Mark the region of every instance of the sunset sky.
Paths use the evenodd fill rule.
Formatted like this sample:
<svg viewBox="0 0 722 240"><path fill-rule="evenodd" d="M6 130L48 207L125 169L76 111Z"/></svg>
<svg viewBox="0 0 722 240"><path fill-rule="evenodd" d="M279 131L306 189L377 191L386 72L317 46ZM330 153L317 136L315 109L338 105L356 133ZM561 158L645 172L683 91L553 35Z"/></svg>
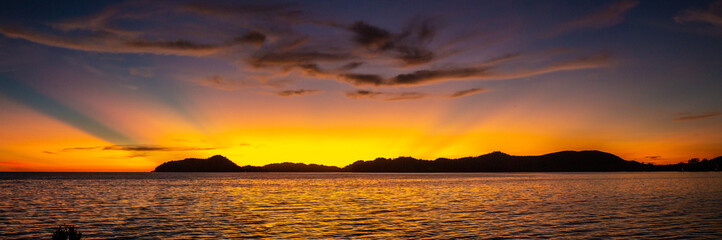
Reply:
<svg viewBox="0 0 722 240"><path fill-rule="evenodd" d="M165 161L222 154L240 165L261 165L285 161L341 166L378 157L410 156L427 159L473 156L499 151L515 155L536 155L565 150L602 150L629 160L652 163L674 163L694 158L711 158L722 155L722 1L262 1L250 2L170 1L128 2L3 1L0 5L0 171L148 171Z"/></svg>

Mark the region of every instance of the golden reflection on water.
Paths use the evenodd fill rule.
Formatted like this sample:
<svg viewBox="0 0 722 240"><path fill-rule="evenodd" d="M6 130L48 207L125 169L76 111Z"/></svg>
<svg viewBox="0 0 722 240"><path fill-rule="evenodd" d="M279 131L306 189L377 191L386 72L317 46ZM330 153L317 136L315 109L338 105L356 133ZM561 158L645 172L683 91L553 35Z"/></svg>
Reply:
<svg viewBox="0 0 722 240"><path fill-rule="evenodd" d="M101 238L189 239L194 238L241 238L328 239L429 239L506 237L511 238L563 237L582 238L650 238L692 236L706 238L722 238L722 173L538 173L500 174L478 173L443 174L261 173L198 173L50 174L6 174L0 176L1 197L5 200L0 203L0 238L48 238L52 228L60 224L76 224L88 239Z"/></svg>

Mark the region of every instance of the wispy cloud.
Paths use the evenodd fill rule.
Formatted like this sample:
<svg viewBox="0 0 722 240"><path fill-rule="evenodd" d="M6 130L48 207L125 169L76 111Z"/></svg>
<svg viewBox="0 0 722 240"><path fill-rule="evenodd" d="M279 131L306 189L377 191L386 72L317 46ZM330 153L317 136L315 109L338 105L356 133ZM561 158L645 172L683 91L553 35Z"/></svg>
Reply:
<svg viewBox="0 0 722 240"><path fill-rule="evenodd" d="M138 39L126 39L118 35L106 34L96 35L92 34L77 36L67 36L53 35L22 28L0 27L0 33L11 38L18 38L45 45L83 51L117 53L145 53L164 54L194 56L202 56L216 53L224 46L217 44L209 44L197 43L187 40L159 41L154 41Z"/></svg>
<svg viewBox="0 0 722 240"><path fill-rule="evenodd" d="M244 4L222 3L207 1L195 2L181 4L177 6L177 10L210 17L215 18L224 18L232 21L236 24L249 27L259 27L250 23L249 19L258 21L271 22L281 22L285 23L306 22L302 17L302 12L298 10L297 4L290 3L272 4ZM245 21L237 21L239 20L247 20Z"/></svg>
<svg viewBox="0 0 722 240"><path fill-rule="evenodd" d="M190 78L190 82L203 86L220 90L225 90L230 91L237 90L243 88L279 88L283 87L292 82L292 80L286 79L269 80L264 78L252 75L247 75L242 79L231 79L224 77L220 75L215 74L207 77L194 78Z"/></svg>
<svg viewBox="0 0 722 240"><path fill-rule="evenodd" d="M606 67L612 64L611 54L607 53L598 54L580 57L569 60L555 62L543 67L532 69L524 69L513 72L508 72L491 75L486 77L488 79L510 79L526 77L556 72L584 69L589 69Z"/></svg>
<svg viewBox="0 0 722 240"><path fill-rule="evenodd" d="M169 147L165 146L147 145L110 145L112 146L107 146L100 148L103 150L111 150L134 151L195 151L214 150L218 148L211 148L189 147Z"/></svg>
<svg viewBox="0 0 722 240"><path fill-rule="evenodd" d="M374 53L384 53L389 55L403 65L410 66L424 64L428 63L448 54L440 54L431 50L428 45L437 33L438 22L431 18L425 18L417 17L408 22L399 33L393 33L380 27L374 26L362 21L358 21L345 28L353 33L353 41L360 46Z"/></svg>
<svg viewBox="0 0 722 240"><path fill-rule="evenodd" d="M130 75L143 77L145 78L149 78L153 76L153 69L149 67L132 67L128 69Z"/></svg>
<svg viewBox="0 0 722 240"><path fill-rule="evenodd" d="M708 9L689 9L674 17L674 20L679 23L696 22L708 23L717 26L722 27L722 1L717 1L710 4Z"/></svg>
<svg viewBox="0 0 722 240"><path fill-rule="evenodd" d="M119 4L111 5L98 13L47 24L56 31L33 29L27 27L5 24L0 25L0 33L11 38L18 38L45 45L84 51L115 53L146 53L191 56L205 56L223 52L230 48L240 45L247 45L258 46L264 42L267 36L256 30L234 31L242 33L235 36L219 37L212 33L214 29L205 28L193 29L192 33L184 34L166 30L174 27L163 26L168 22L159 19L161 15L176 17L192 14L200 14L194 8L181 4L167 4L162 6L157 3L124 2ZM179 22L176 27L181 29L190 27ZM136 23L135 27L128 26L125 22L131 22ZM248 6L249 9L260 9L256 7Z"/></svg>
<svg viewBox="0 0 722 240"><path fill-rule="evenodd" d="M456 97L461 97L476 94L481 93L486 91L486 89L482 88L469 88L471 89L467 89L455 92L449 95L449 97L455 98Z"/></svg>
<svg viewBox="0 0 722 240"><path fill-rule="evenodd" d="M550 36L556 36L573 31L591 28L603 28L613 26L623 22L625 18L626 13L638 5L640 3L635 0L621 0L613 3L601 10L565 23L561 25L554 31L550 32Z"/></svg>
<svg viewBox="0 0 722 240"><path fill-rule="evenodd" d="M675 23L684 24L686 30L701 34L717 36L722 36L722 0L710 3L707 9L687 9L674 17Z"/></svg>
<svg viewBox="0 0 722 240"><path fill-rule="evenodd" d="M79 151L86 150L98 150L104 148L102 147L75 147L71 148L65 148L61 151L67 152L68 151L76 151L81 150Z"/></svg>
<svg viewBox="0 0 722 240"><path fill-rule="evenodd" d="M246 86L250 86L250 84L244 81L232 81L218 75L213 75L208 77L199 79L197 81L198 84L204 86L221 90L236 90Z"/></svg>
<svg viewBox="0 0 722 240"><path fill-rule="evenodd" d="M568 56L566 61L554 61L539 57L532 66L519 63L533 56L514 51L491 59L472 59L468 62L454 62L447 57L464 51L463 37L448 34L441 37L445 30L439 19L423 16L413 17L396 29L389 29L362 21L341 22L333 20L320 21L301 11L297 4L243 4L208 2L179 3L129 2L110 6L97 13L48 24L53 28L44 29L4 24L0 24L0 34L45 45L84 51L118 53L144 53L203 57L226 58L239 65L244 74L243 79L224 77L218 74L190 80L200 85L221 90L233 90L249 87L268 87L279 83L278 78L295 74L311 78L334 80L358 87L405 87L460 80L499 80L526 77L554 72L603 67L608 64L609 56L589 55ZM637 1L618 1L597 12L569 22L559 28L559 33L585 28L600 28L623 22L625 13L637 5ZM139 68L129 69L131 75L147 77L152 74ZM331 32L340 38L329 39L317 32ZM195 25L185 21L169 21L165 18L194 19ZM311 25L319 30L311 32L302 30L301 25Z"/></svg>
<svg viewBox="0 0 722 240"><path fill-rule="evenodd" d="M430 82L449 80L464 79L472 77L484 75L487 69L481 68L450 68L448 69L419 70L409 73L400 74L386 81L386 84L391 85L415 85Z"/></svg>
<svg viewBox="0 0 722 240"><path fill-rule="evenodd" d="M199 151L214 150L218 148L205 147L207 148L197 147L175 147L152 145L111 145L107 146L81 147L64 148L60 152L83 151L88 151L93 150L102 151L106 151L110 150L115 151L136 151L140 152L159 151Z"/></svg>
<svg viewBox="0 0 722 240"><path fill-rule="evenodd" d="M337 77L342 81L347 82L356 86L408 86L419 85L436 82L468 79L489 80L500 80L527 77L555 72L604 67L610 64L610 54L598 54L552 63L547 66L534 69L523 69L509 72L493 71L491 67L484 66L483 63L481 67L441 68L419 70L407 73L402 73L390 78L385 78L376 74L341 74Z"/></svg>
<svg viewBox="0 0 722 240"><path fill-rule="evenodd" d="M345 94L347 98L366 98L379 100L390 101L407 100L418 99L423 98L429 96L423 93L417 92L385 92L377 91L359 90L355 90L357 91L347 92Z"/></svg>
<svg viewBox="0 0 722 240"><path fill-rule="evenodd" d="M248 61L251 66L258 67L278 66L285 67L299 67L308 66L309 63L324 62L336 62L344 60L351 59L351 55L341 52L327 52L316 50L297 50L299 51L269 52L264 52L256 55L249 59Z"/></svg>
<svg viewBox="0 0 722 240"><path fill-rule="evenodd" d="M707 113L699 114L685 113L678 117L673 119L675 121L685 121L702 119L714 117L722 115L722 112L709 112Z"/></svg>
<svg viewBox="0 0 722 240"><path fill-rule="evenodd" d="M285 97L296 96L300 96L314 94L315 94L321 91L318 90L308 89L300 89L296 90L287 90L276 92L277 97L278 96Z"/></svg>

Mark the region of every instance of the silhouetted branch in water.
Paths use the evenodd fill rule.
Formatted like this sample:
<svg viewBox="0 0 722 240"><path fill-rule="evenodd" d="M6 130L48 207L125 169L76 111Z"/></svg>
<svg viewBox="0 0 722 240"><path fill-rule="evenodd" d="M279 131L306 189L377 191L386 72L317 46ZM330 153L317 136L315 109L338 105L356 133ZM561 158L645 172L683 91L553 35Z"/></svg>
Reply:
<svg viewBox="0 0 722 240"><path fill-rule="evenodd" d="M82 233L79 232L76 227L75 227L71 225L60 225L53 234L52 240L80 240L82 237Z"/></svg>

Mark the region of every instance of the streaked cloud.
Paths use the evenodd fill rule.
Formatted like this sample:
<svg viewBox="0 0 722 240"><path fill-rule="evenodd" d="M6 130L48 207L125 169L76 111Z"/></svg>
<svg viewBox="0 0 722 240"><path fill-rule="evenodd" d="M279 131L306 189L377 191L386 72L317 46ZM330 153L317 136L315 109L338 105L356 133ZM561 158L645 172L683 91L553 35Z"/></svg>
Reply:
<svg viewBox="0 0 722 240"><path fill-rule="evenodd" d="M247 75L242 79L232 79L224 77L220 75L215 74L207 77L195 78L191 78L189 81L199 85L220 90L225 90L230 91L237 90L243 88L279 88L284 87L293 80L285 79L270 80L251 75Z"/></svg>
<svg viewBox="0 0 722 240"><path fill-rule="evenodd" d="M486 89L482 88L469 88L471 89L467 89L455 92L449 95L449 97L455 98L456 97L461 97L476 94L481 93L486 91Z"/></svg>
<svg viewBox="0 0 722 240"><path fill-rule="evenodd" d="M489 59L471 59L467 62L443 62L447 57L465 51L461 37L443 38L439 36L444 32L440 19L424 16L413 17L394 31L362 21L319 20L303 12L297 4L241 4L210 2L174 3L161 5L157 3L129 2L110 6L95 14L49 23L51 30L4 24L0 25L0 33L7 37L23 39L40 44L83 51L117 53L143 53L227 59L239 66L244 74L242 78L223 77L219 74L208 73L209 77L190 80L200 85L221 90L233 90L250 87L280 87L279 76L299 75L305 77L338 81L357 87L406 87L458 80L505 80L562 71L597 68L607 66L610 56L569 53L571 60L550 60L543 56L529 60L534 56L515 51ZM560 33L585 28L600 28L614 25L624 20L624 15L639 3L635 1L618 1L594 13L569 22L558 29ZM343 38L330 40L316 32L300 30L299 25L310 25L322 32L331 32ZM139 68L129 68L131 75L150 77L152 73ZM195 21L171 21L159 19L161 14L170 19L190 19ZM532 65L522 64L525 60L537 63Z"/></svg>
<svg viewBox="0 0 722 240"><path fill-rule="evenodd" d="M189 32L167 30L174 27L181 29L191 27L181 21L169 28L168 22L161 17L188 17L192 14L199 14L203 11L190 11L196 9L187 4L172 4L160 5L156 3L125 2L109 6L97 13L56 22L48 23L52 30L35 29L24 26L12 25L8 23L0 25L0 33L11 38L18 38L45 45L84 51L112 53L145 53L188 56L204 56L224 52L228 49L240 45L247 45L258 46L264 42L266 37L263 33L250 29L233 31L241 34L234 36L216 36L214 28L199 28ZM261 9L257 7L247 6L248 9ZM240 5L233 9L241 9ZM125 22L135 23L130 25Z"/></svg>
<svg viewBox="0 0 722 240"><path fill-rule="evenodd" d="M130 75L144 77L144 78L148 78L153 76L153 69L149 67L132 67L128 69Z"/></svg>
<svg viewBox="0 0 722 240"><path fill-rule="evenodd" d="M367 98L371 99L388 101L409 100L418 99L423 98L429 96L423 93L417 92L385 92L377 91L359 90L355 90L357 91L346 92L345 95L348 98Z"/></svg>
<svg viewBox="0 0 722 240"><path fill-rule="evenodd" d="M718 0L718 1L710 3L706 9L702 9L694 8L686 10L674 17L675 22L683 26L685 31L695 32L699 34L715 36L719 37L722 36L722 0Z"/></svg>
<svg viewBox="0 0 722 240"><path fill-rule="evenodd" d="M550 33L550 36L557 36L565 33L582 29L595 28L603 28L613 26L623 22L628 11L637 6L639 2L635 0L623 0L612 3L603 9L590 14L565 23L560 26L554 31Z"/></svg>
<svg viewBox="0 0 722 240"><path fill-rule="evenodd" d="M263 52L252 57L247 61L250 65L258 68L271 66L290 67L299 67L308 66L308 64L319 62L336 62L353 58L352 56L346 53L340 52L329 52L318 50L298 50L296 51Z"/></svg>
<svg viewBox="0 0 722 240"><path fill-rule="evenodd" d="M109 145L107 146L81 147L64 148L60 152L85 151L90 151L94 150L101 151L136 151L140 152L159 151L199 151L214 150L219 148L205 147L175 147L152 145ZM45 151L48 153L54 153L56 152Z"/></svg>
<svg viewBox="0 0 722 240"><path fill-rule="evenodd" d="M197 81L198 84L204 86L221 90L236 90L246 86L250 86L250 84L244 81L232 81L218 75L213 75L208 77L199 79Z"/></svg>
<svg viewBox="0 0 722 240"><path fill-rule="evenodd" d="M707 112L709 113L696 114L688 113L680 114L682 115L673 119L675 121L682 121L697 120L701 119L710 118L722 115L722 112Z"/></svg>
<svg viewBox="0 0 722 240"><path fill-rule="evenodd" d="M437 33L438 23L434 19L428 18L413 18L402 29L400 33L393 33L385 29L360 21L355 22L345 28L353 33L353 41L357 44L374 53L384 53L397 60L401 65L410 66L424 64L431 62L442 56L447 55L434 52L428 45Z"/></svg>
<svg viewBox="0 0 722 240"><path fill-rule="evenodd" d="M103 150L110 150L133 151L193 151L214 150L218 148L212 148L190 147L169 147L165 146L147 145L110 145L112 146L107 146L100 148Z"/></svg>
<svg viewBox="0 0 722 240"><path fill-rule="evenodd" d="M138 39L126 39L120 36L108 33L104 34L92 34L76 36L69 36L53 35L22 28L0 27L0 33L11 38L18 38L45 45L84 51L114 53L144 53L165 54L191 56L202 56L217 53L225 45L196 43L188 40L160 41L154 41Z"/></svg>
<svg viewBox="0 0 722 240"><path fill-rule="evenodd" d="M708 9L689 9L674 17L674 20L679 23L698 22L706 23L722 27L722 1L716 1L709 5Z"/></svg>
<svg viewBox="0 0 722 240"><path fill-rule="evenodd" d="M276 92L276 95L279 96L284 97L297 96L301 96L315 94L321 91L317 90L309 89L298 89L296 90L287 90Z"/></svg>
<svg viewBox="0 0 722 240"><path fill-rule="evenodd" d="M594 55L581 57L570 60L558 61L547 66L534 69L522 69L514 71L496 71L491 67L484 66L485 64L480 67L442 68L419 70L407 73L402 73L390 78L385 78L379 75L373 74L341 74L337 77L342 81L347 82L355 86L406 86L421 85L429 83L447 81L470 79L487 80L500 80L527 77L555 72L604 67L609 65L611 57L609 54L598 54Z"/></svg>

